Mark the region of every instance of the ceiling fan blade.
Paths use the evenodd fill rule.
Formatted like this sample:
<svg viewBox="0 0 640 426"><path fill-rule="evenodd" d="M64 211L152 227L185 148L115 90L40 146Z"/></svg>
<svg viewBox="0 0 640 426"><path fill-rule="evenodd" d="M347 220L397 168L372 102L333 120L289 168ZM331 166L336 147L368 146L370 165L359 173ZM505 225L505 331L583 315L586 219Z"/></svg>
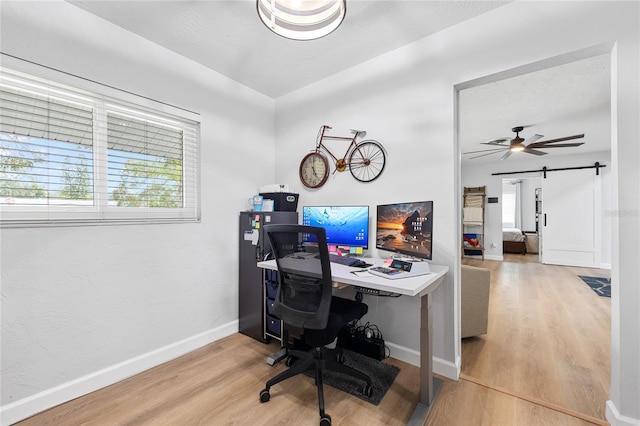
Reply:
<svg viewBox="0 0 640 426"><path fill-rule="evenodd" d="M544 137L545 136L538 134L536 134L524 140L523 144L525 147L531 144Z"/></svg>
<svg viewBox="0 0 640 426"><path fill-rule="evenodd" d="M547 148L568 147L574 147L579 146L584 144L584 142L573 143L561 144L546 145L546 143L541 143L536 144L528 146L531 148Z"/></svg>
<svg viewBox="0 0 640 426"><path fill-rule="evenodd" d="M505 160L511 155L512 151L509 149L503 156L498 159L500 160Z"/></svg>
<svg viewBox="0 0 640 426"><path fill-rule="evenodd" d="M502 138L491 140L486 142L482 142L481 144L492 145L502 145L506 142L510 141L510 139L505 137L506 138Z"/></svg>
<svg viewBox="0 0 640 426"><path fill-rule="evenodd" d="M470 157L470 159L474 159L486 156L500 152L498 151L494 151L492 152L488 152L484 154L479 155L472 157Z"/></svg>
<svg viewBox="0 0 640 426"><path fill-rule="evenodd" d="M503 148L498 148L486 150L481 150L465 152L462 154L469 154L485 152L492 152L501 151L507 149L511 149L508 147L501 147Z"/></svg>
<svg viewBox="0 0 640 426"><path fill-rule="evenodd" d="M578 134L578 135L569 136L555 139L545 141L537 142L538 144L542 143L546 144L550 143L561 142L563 141L577 139L582 138L586 135L582 134Z"/></svg>
<svg viewBox="0 0 640 426"><path fill-rule="evenodd" d="M538 156L545 155L548 153L541 151L529 148L528 146L527 148L525 148L524 152L531 154L538 155Z"/></svg>

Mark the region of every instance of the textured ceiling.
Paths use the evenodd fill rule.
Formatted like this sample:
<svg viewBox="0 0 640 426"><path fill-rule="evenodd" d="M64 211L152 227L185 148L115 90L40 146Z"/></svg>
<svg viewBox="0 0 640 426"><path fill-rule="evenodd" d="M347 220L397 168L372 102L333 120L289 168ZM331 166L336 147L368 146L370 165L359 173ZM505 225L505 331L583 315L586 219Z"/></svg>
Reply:
<svg viewBox="0 0 640 426"><path fill-rule="evenodd" d="M69 1L74 5L195 61L260 92L275 98L505 4L510 2L500 1L348 0L346 20L335 32L321 39L303 42L284 39L272 33L259 21L254 0L216 1ZM544 140L582 133L586 134L581 147L549 150L549 157L610 149L610 69L608 57L603 56L558 66L463 90L460 94L460 130L461 152L490 148L480 142L513 135L511 128L519 125L528 126L520 135L525 138L536 133L544 135ZM463 165L497 161L500 155L491 155L470 161L468 155L463 155ZM536 156L520 153L511 156L508 161Z"/></svg>
<svg viewBox="0 0 640 426"><path fill-rule="evenodd" d="M611 142L610 107L610 60L608 55L601 55L541 70L460 91L460 135L461 153L493 148L480 143L504 137L514 138L512 127L527 126L519 135L524 138L538 134L545 135L538 142L584 133L586 137L568 142L585 142L581 147L549 149L546 157L609 150ZM474 155L463 155L463 163L470 164L497 161L502 154L495 154L472 160L468 159ZM506 161L512 161L521 158L541 158L531 154L515 153Z"/></svg>
<svg viewBox="0 0 640 426"><path fill-rule="evenodd" d="M348 0L346 17L342 25L330 35L313 41L294 41L279 37L266 28L258 18L255 0L217 1L90 1L69 1L74 5L223 74L228 77L271 97L277 97L478 15L509 2L503 1L380 1Z"/></svg>

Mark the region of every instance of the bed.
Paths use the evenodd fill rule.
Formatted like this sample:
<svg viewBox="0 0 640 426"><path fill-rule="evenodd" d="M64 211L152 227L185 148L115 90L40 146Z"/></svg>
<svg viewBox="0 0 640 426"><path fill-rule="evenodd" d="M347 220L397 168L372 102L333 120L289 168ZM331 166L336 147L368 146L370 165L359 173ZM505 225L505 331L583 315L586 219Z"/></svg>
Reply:
<svg viewBox="0 0 640 426"><path fill-rule="evenodd" d="M503 253L526 254L526 237L525 233L521 230L517 228L503 228Z"/></svg>

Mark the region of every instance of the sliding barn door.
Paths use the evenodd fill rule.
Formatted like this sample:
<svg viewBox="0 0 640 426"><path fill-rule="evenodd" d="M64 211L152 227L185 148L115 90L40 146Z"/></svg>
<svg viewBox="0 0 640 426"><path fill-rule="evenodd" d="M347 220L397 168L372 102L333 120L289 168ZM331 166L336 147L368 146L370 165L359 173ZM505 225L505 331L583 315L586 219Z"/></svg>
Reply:
<svg viewBox="0 0 640 426"><path fill-rule="evenodd" d="M542 244L541 262L548 264L575 266L600 267L601 203L600 177L594 169L573 170L548 172L547 177L542 179Z"/></svg>

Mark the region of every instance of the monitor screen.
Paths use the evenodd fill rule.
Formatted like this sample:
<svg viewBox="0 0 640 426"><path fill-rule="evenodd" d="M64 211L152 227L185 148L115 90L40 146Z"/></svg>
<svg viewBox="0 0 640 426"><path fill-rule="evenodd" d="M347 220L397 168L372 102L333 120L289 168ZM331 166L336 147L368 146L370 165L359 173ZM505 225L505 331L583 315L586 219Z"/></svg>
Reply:
<svg viewBox="0 0 640 426"><path fill-rule="evenodd" d="M323 227L326 231L327 241L328 245L343 246L354 248L358 248L367 249L369 237L369 206L304 206L302 214L302 224L307 225ZM304 242L316 242L310 238Z"/></svg>
<svg viewBox="0 0 640 426"><path fill-rule="evenodd" d="M432 256L433 205L431 201L389 204L377 206L376 236L376 248L399 253L419 258L431 260Z"/></svg>

